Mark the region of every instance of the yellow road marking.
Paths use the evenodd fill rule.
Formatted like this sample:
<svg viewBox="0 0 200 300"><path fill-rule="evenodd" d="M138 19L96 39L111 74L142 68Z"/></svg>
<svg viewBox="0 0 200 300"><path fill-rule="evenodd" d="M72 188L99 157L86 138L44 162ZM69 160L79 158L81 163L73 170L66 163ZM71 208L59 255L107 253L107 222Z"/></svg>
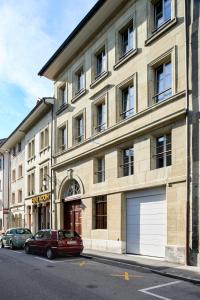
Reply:
<svg viewBox="0 0 200 300"><path fill-rule="evenodd" d="M86 263L87 262L84 261L80 262L79 266L80 265L82 267L86 265Z"/></svg>
<svg viewBox="0 0 200 300"><path fill-rule="evenodd" d="M117 277L122 277L126 280L130 280L130 278L143 278L143 276L131 275L127 272L122 273L124 274L113 274L110 276Z"/></svg>
<svg viewBox="0 0 200 300"><path fill-rule="evenodd" d="M81 267L86 266L84 265L89 264L85 261L80 261L82 262L72 262L72 264L75 264L80 266Z"/></svg>

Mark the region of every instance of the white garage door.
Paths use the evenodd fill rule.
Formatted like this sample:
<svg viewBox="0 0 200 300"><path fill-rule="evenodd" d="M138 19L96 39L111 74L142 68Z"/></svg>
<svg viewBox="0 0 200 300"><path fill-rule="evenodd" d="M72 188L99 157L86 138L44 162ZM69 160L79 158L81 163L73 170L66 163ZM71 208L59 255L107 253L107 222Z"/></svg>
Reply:
<svg viewBox="0 0 200 300"><path fill-rule="evenodd" d="M160 257L165 257L166 233L166 211L165 188L159 188L157 189L148 189L143 191L132 193L127 194L126 198L127 202L127 253L132 253L136 254L153 256Z"/></svg>

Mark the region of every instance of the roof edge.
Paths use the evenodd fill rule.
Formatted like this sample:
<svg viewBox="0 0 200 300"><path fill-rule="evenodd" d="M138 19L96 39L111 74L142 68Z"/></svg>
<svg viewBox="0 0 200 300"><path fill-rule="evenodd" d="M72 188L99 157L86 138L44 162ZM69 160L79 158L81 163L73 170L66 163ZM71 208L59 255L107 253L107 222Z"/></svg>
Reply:
<svg viewBox="0 0 200 300"><path fill-rule="evenodd" d="M11 133L0 145L0 149L6 142L10 141L9 140L20 128L29 118L38 108L39 107L43 104L50 106L52 106L52 103L51 103L46 100L53 97L43 97L42 99L38 101L36 105L34 107L28 114L21 122Z"/></svg>
<svg viewBox="0 0 200 300"><path fill-rule="evenodd" d="M75 37L87 23L97 12L103 5L107 0L99 0L92 8L75 28L67 38L56 51L42 68L38 73L39 76L43 76L45 72L48 68L54 61L59 55L67 46Z"/></svg>

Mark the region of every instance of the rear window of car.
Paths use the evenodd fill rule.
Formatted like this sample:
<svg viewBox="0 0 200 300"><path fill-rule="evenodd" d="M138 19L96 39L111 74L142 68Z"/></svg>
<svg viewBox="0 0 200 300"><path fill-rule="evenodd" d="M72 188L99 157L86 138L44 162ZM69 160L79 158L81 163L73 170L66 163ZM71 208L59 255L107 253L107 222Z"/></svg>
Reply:
<svg viewBox="0 0 200 300"><path fill-rule="evenodd" d="M58 234L59 238L68 238L79 237L78 233L74 231L66 231L62 230L64 231L59 231Z"/></svg>
<svg viewBox="0 0 200 300"><path fill-rule="evenodd" d="M16 229L16 234L31 234L31 231L29 229L25 229L21 228L23 229Z"/></svg>

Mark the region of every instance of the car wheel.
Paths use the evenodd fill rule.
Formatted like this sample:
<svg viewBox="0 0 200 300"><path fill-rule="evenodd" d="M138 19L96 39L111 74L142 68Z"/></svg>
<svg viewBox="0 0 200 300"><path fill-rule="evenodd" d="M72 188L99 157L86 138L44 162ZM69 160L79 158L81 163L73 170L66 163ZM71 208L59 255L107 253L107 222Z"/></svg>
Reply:
<svg viewBox="0 0 200 300"><path fill-rule="evenodd" d="M0 242L0 248L4 248L4 245L2 239Z"/></svg>
<svg viewBox="0 0 200 300"><path fill-rule="evenodd" d="M12 241L10 241L10 249L12 250L16 249L15 248Z"/></svg>
<svg viewBox="0 0 200 300"><path fill-rule="evenodd" d="M51 260L52 259L54 258L54 254L51 248L48 248L46 252L46 254L47 258Z"/></svg>
<svg viewBox="0 0 200 300"><path fill-rule="evenodd" d="M26 254L30 254L31 253L30 248L30 247L27 243L24 248Z"/></svg>
<svg viewBox="0 0 200 300"><path fill-rule="evenodd" d="M78 257L82 254L79 252L78 252L74 254L76 255L74 256Z"/></svg>

